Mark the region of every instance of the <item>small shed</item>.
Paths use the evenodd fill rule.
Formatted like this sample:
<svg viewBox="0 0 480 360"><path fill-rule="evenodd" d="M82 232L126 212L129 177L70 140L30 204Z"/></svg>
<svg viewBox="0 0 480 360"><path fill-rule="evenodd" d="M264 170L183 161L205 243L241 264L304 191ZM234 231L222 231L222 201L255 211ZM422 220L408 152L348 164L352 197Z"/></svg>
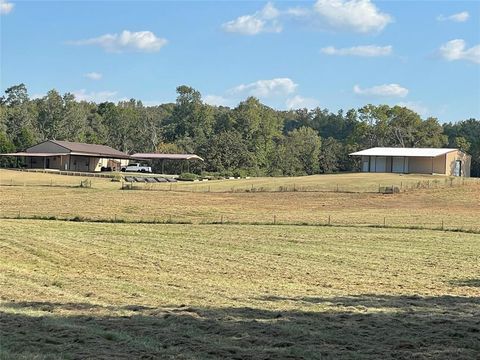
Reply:
<svg viewBox="0 0 480 360"><path fill-rule="evenodd" d="M101 171L102 167L114 170L120 170L121 166L128 164L129 155L105 145L91 144L65 141L51 140L47 140L38 144L28 148L23 152L0 154L3 156L10 156L20 158L25 158L25 164L27 168L36 169L49 169L69 171L90 172L94 172Z"/></svg>
<svg viewBox="0 0 480 360"><path fill-rule="evenodd" d="M451 148L404 148L382 147L376 147L348 154L351 156L361 156L362 172L395 173L441 174L439 175L470 177L471 156L457 149Z"/></svg>

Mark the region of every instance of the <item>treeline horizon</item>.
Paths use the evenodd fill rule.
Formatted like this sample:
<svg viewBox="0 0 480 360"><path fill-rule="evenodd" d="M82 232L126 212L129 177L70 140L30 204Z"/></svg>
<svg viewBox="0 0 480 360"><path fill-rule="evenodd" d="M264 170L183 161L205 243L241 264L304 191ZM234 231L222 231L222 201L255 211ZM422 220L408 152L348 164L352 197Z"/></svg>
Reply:
<svg viewBox="0 0 480 360"><path fill-rule="evenodd" d="M376 146L395 147L454 147L472 155L471 176L480 176L480 120L472 118L441 124L437 118L431 117L424 118L407 107L369 104L357 109L340 110L336 113L323 109L275 110L263 104L256 98L250 97L232 108L203 103L200 92L186 85L178 86L176 103L168 103L155 106L144 106L141 101L134 99L128 101L96 103L76 100L72 93L62 95L53 88L43 98L30 99L25 84L20 84L8 88L0 99L0 153L20 151L47 139L63 140L107 145L125 152L194 153L204 158L205 162L192 162L190 169L195 172L217 173L228 176L294 176L359 170L359 159L347 156L351 152ZM174 162L167 165L166 170L174 172L182 171L180 164ZM8 158L1 158L0 165L14 167L16 162Z"/></svg>

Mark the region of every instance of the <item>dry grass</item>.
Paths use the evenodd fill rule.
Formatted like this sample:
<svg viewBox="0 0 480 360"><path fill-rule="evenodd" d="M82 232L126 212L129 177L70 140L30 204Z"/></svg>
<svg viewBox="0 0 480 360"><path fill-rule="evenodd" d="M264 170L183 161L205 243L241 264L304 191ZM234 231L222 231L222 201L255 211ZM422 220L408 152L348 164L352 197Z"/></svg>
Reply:
<svg viewBox="0 0 480 360"><path fill-rule="evenodd" d="M479 179L412 174L396 174L348 173L332 174L295 177L263 177L246 179L218 180L203 182L189 182L146 184L136 183L136 188L141 189L165 191L212 192L240 192L291 191L354 192L379 192L379 187L394 186L402 189L409 188L428 188L455 186L465 183L479 183ZM29 172L23 172L0 169L0 185L35 186L55 187L62 186L78 186L85 177L77 176L68 176L51 173ZM120 183L114 182L107 178L90 178L93 188L116 190L121 187ZM149 175L132 173L127 176L147 176ZM119 176L125 176L121 172Z"/></svg>
<svg viewBox="0 0 480 360"><path fill-rule="evenodd" d="M376 193L292 192L225 193L217 192L209 192L147 191L143 190L133 191L119 190L119 184L102 179L92 179L92 189L70 187L30 186L0 186L0 215L10 217L19 216L33 216L80 217L92 219L123 219L133 221L143 220L203 222L221 221L228 222L268 222L289 223L327 223L329 216L332 224L382 225L399 226L414 226L437 228L456 229L480 230L480 184L473 183L468 186L460 186L414 190L394 195L384 195ZM366 175L366 184L384 180L384 176L396 176L396 180L404 178L398 175L354 174L306 177L299 180L309 184L314 179L319 182L331 181L335 178L339 181L360 181ZM7 172L19 176L25 177L25 181L39 182L43 176L46 183L52 178L79 182L78 178L54 175ZM271 183L282 181L294 181L293 179L269 179ZM266 181L265 179L251 179L255 182ZM236 183L237 180L231 180L224 183Z"/></svg>
<svg viewBox="0 0 480 360"><path fill-rule="evenodd" d="M471 234L405 230L326 228L275 226L149 225L75 223L15 220L0 220L0 359L114 358L333 358L476 359L480 353L480 260L480 236Z"/></svg>
<svg viewBox="0 0 480 360"><path fill-rule="evenodd" d="M22 220L0 220L0 359L171 358L191 359L206 358L264 359L269 358L366 359L370 358L423 359L477 359L480 354L480 235L421 230L294 226L198 225L204 221L257 222L293 222L326 223L330 215L333 224L379 224L416 226L459 228L480 230L480 185L473 180L467 186L421 189L393 195L367 193L381 182L397 185L401 181L446 181L442 178L369 174L351 174L297 178L234 180L208 183L211 192L205 192L202 183L178 185L172 191L120 190L120 184L92 177L92 188L77 188L82 178L53 175L0 171L0 216L31 216L82 217L94 219L156 220L192 221L194 225L117 224ZM310 189L358 186L359 192L228 192L232 185L267 189L292 186Z"/></svg>

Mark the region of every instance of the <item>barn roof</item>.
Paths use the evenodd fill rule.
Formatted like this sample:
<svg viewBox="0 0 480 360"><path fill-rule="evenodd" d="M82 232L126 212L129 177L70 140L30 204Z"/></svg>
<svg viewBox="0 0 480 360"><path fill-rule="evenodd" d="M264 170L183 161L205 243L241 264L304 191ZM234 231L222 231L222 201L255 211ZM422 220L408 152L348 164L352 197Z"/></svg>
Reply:
<svg viewBox="0 0 480 360"><path fill-rule="evenodd" d="M382 147L376 147L348 154L354 156L387 156L410 157L437 157L454 151L458 151L458 149L452 148L404 148Z"/></svg>
<svg viewBox="0 0 480 360"><path fill-rule="evenodd" d="M52 140L47 140L61 146L69 150L72 154L75 153L74 155L85 155L92 156L99 155L108 157L119 158L129 158L128 155L120 151L105 145L83 143L66 141Z"/></svg>

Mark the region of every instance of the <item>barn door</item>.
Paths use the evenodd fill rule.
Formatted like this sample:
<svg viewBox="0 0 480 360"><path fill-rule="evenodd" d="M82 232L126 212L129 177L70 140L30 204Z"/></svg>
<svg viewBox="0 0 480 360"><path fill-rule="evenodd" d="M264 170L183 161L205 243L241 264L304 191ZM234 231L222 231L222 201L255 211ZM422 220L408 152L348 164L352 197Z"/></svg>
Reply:
<svg viewBox="0 0 480 360"><path fill-rule="evenodd" d="M363 160L363 164L362 169L363 172L369 172L369 167L370 163L368 158L367 158Z"/></svg>
<svg viewBox="0 0 480 360"><path fill-rule="evenodd" d="M461 176L461 160L457 160L455 161L454 176Z"/></svg>
<svg viewBox="0 0 480 360"><path fill-rule="evenodd" d="M386 172L386 157L385 157L380 156L376 158L376 165L375 170L376 172L380 172L382 173Z"/></svg>
<svg viewBox="0 0 480 360"><path fill-rule="evenodd" d="M392 164L392 172L395 173L403 173L405 172L404 165L404 158L402 157L393 157Z"/></svg>

